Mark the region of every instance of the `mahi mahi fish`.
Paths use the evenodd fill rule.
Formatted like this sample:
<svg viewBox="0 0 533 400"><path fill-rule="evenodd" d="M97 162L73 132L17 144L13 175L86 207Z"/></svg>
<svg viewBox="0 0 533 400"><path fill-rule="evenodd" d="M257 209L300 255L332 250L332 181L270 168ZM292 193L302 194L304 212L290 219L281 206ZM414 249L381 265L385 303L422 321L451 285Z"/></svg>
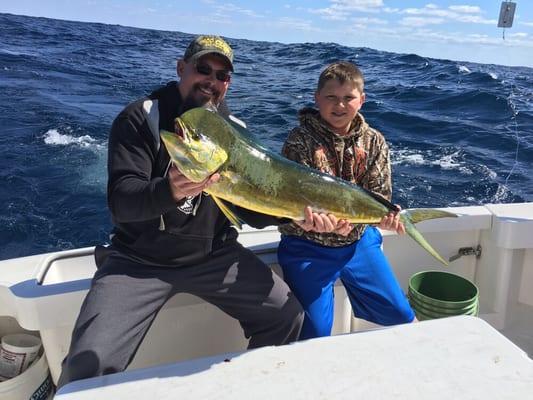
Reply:
<svg viewBox="0 0 533 400"><path fill-rule="evenodd" d="M260 213L297 220L304 220L304 207L310 206L314 212L329 213L353 223L376 224L391 211L397 211L397 207L382 197L359 186L292 161L274 153L258 143L246 129L230 117L226 118L207 108L193 108L175 119L175 132L160 130L160 135L173 163L190 181L199 182L216 172L220 173L220 180L205 189L232 223L241 228L241 222L228 206L226 202ZM457 217L456 214L436 209L405 209L400 212L400 218L410 236L441 263L448 264L432 247L414 226L418 221L446 217Z"/></svg>

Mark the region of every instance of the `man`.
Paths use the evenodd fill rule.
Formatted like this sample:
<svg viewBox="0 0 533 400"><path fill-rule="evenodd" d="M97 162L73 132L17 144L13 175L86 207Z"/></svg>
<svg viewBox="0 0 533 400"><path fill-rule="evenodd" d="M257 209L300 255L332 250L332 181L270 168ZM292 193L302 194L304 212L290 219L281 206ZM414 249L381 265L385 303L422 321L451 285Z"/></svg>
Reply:
<svg viewBox="0 0 533 400"><path fill-rule="evenodd" d="M127 106L114 121L109 137L108 170L108 204L115 227L111 236L111 245L106 248L98 246L95 255L98 267L74 328L69 352L64 361L58 387L71 381L121 371L128 366L157 313L168 299L178 292L193 294L215 305L240 322L251 348L268 345L281 345L298 339L303 319L301 306L284 282L251 252L236 242L237 233L209 196L201 192L221 177L216 173L203 182L195 183L188 180L171 164L168 153L160 141L159 129L174 131L174 119L190 108L211 104L220 105L228 89L233 69L233 51L222 38L215 36L199 36L192 41L177 65L178 82L171 82L150 95ZM337 222L334 217L313 213L307 207L305 221L300 222L306 230L331 230ZM240 210L245 221L257 228L276 223L275 219Z"/></svg>

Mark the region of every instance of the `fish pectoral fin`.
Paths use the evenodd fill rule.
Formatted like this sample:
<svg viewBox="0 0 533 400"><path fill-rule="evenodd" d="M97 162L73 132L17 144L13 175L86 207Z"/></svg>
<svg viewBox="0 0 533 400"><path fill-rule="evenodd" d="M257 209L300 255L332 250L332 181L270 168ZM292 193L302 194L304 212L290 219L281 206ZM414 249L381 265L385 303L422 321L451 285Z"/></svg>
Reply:
<svg viewBox="0 0 533 400"><path fill-rule="evenodd" d="M226 179L234 185L238 184L240 182L240 178L239 174L236 173L228 170L224 170L226 171L221 172L222 177Z"/></svg>
<svg viewBox="0 0 533 400"><path fill-rule="evenodd" d="M241 230L242 228L243 221L231 211L224 201L215 196L211 195L211 199L212 198L223 213L228 219L231 223Z"/></svg>

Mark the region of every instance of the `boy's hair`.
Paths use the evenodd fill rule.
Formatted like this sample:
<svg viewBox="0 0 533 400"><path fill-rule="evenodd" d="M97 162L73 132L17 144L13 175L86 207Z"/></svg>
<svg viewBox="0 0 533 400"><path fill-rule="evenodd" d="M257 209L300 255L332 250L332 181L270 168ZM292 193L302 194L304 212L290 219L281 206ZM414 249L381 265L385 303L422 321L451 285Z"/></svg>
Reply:
<svg viewBox="0 0 533 400"><path fill-rule="evenodd" d="M329 65L321 72L318 82L317 91L319 91L323 88L327 81L333 80L337 80L341 85L347 82L353 83L361 93L363 93L364 85L364 76L358 67L351 62L343 61L339 61Z"/></svg>

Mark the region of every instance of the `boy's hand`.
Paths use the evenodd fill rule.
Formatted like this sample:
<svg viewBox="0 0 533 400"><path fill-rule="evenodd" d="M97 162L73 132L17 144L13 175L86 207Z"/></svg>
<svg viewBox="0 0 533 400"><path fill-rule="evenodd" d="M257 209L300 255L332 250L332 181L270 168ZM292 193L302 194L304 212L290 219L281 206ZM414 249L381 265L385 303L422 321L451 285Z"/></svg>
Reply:
<svg viewBox="0 0 533 400"><path fill-rule="evenodd" d="M307 206L304 211L305 219L302 221L293 221L305 231L311 231L319 233L324 233L326 232L335 233L346 237L353 229L353 225L345 220L339 220L332 214L316 213L312 211L311 207Z"/></svg>
<svg viewBox="0 0 533 400"><path fill-rule="evenodd" d="M398 234L404 234L406 233L404 224L400 220L400 216L399 212L402 208L398 205L395 205L399 208L397 212L391 212L382 218L379 224L377 225L380 229L385 230L394 231Z"/></svg>
<svg viewBox="0 0 533 400"><path fill-rule="evenodd" d="M343 219L340 219L338 223L337 227L334 232L342 236L348 236L355 226L348 221Z"/></svg>

